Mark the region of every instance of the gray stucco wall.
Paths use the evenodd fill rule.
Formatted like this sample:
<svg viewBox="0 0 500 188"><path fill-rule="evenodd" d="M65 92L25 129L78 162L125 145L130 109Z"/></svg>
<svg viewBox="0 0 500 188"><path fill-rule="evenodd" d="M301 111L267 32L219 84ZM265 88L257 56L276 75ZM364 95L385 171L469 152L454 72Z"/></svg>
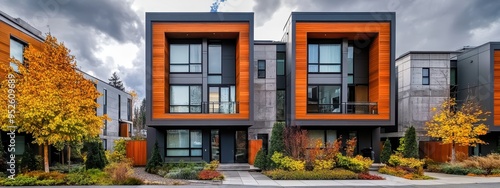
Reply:
<svg viewBox="0 0 500 188"><path fill-rule="evenodd" d="M398 136L403 136L407 128L411 126L415 127L419 136L425 136L425 123L432 118L431 107L438 107L444 100L450 96L449 90L450 88L450 60L451 56L449 53L437 54L430 54L410 53L396 61L397 72L398 76ZM429 68L430 74L430 85L422 85L422 68Z"/></svg>
<svg viewBox="0 0 500 188"><path fill-rule="evenodd" d="M270 134L273 126L274 122L276 122L276 52L276 45L269 44L271 45L254 45L254 75L258 75L257 73L258 69L258 60L266 60L266 78L259 78L256 76L254 78L254 94L253 92L254 100L254 122L253 126L249 127L248 132L249 139L256 139L258 134Z"/></svg>

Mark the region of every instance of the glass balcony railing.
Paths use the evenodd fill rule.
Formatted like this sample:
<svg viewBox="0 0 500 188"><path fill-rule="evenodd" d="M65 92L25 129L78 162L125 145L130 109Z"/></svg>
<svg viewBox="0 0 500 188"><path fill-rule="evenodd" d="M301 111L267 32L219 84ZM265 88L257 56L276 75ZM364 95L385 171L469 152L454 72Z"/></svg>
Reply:
<svg viewBox="0 0 500 188"><path fill-rule="evenodd" d="M226 114L234 114L239 113L239 103L237 102L203 102L202 105L202 109L203 109L202 113L207 113Z"/></svg>
<svg viewBox="0 0 500 188"><path fill-rule="evenodd" d="M326 104L308 104L307 108L307 112L310 113L322 113L343 114L378 114L378 104L374 102L344 102L346 103Z"/></svg>

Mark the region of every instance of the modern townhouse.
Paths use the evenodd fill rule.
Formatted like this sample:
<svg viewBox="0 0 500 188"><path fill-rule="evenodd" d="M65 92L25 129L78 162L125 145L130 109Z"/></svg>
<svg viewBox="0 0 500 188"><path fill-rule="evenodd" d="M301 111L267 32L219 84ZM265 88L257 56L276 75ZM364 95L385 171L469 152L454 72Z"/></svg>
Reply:
<svg viewBox="0 0 500 188"><path fill-rule="evenodd" d="M121 138L127 138L133 136L132 127L132 115L133 111L132 102L132 98L130 94L126 92L116 88L112 86L106 82L98 78L88 74L82 71L80 71L86 79L93 81L97 90L102 94L97 100L99 106L96 110L97 116L108 115L109 120L104 120L101 134L99 136L103 142L103 146L105 150L113 150L114 145L114 141Z"/></svg>
<svg viewBox="0 0 500 188"><path fill-rule="evenodd" d="M282 41L253 41L253 13L146 13L146 83L148 139L148 154L152 151L154 143L158 142L160 153L168 161L178 161L219 160L223 163L247 163L247 139L263 139L266 148L273 122L285 120L288 126L298 126L308 130L310 139L319 139L324 142L333 141L341 136L345 139L352 137L358 137L358 150L372 147L378 156L380 148L380 128L395 126L395 110L396 93L394 69L395 13L305 13L291 13L285 26Z"/></svg>

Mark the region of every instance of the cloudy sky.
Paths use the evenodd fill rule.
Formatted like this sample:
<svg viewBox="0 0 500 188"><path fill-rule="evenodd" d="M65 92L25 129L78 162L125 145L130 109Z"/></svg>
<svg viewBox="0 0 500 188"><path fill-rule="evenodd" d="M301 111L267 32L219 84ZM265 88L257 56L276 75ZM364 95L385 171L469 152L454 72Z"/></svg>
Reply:
<svg viewBox="0 0 500 188"><path fill-rule="evenodd" d="M81 69L106 81L114 71L118 72L128 90L136 90L141 98L145 96L145 43L144 28L145 12L208 12L214 0L70 0L0 0L0 10L14 17L20 17L44 33L50 32L71 49L76 58ZM480 45L489 41L500 41L500 1L486 0L436 0L430 1L416 0L261 0L227 0L219 6L219 12L255 12L255 39L281 40L282 29L289 15L293 11L383 12L385 11L396 12L396 56L411 50L455 50L467 45L474 46Z"/></svg>

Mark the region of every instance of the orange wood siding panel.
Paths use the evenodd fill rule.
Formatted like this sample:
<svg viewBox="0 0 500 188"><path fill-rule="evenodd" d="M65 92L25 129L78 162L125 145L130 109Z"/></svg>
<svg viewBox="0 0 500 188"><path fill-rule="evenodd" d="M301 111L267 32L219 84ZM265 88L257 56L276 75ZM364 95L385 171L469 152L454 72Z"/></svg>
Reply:
<svg viewBox="0 0 500 188"><path fill-rule="evenodd" d="M29 44L33 45L36 48L40 49L42 45L42 42L26 34L19 30L18 30L3 22L0 22L0 63L3 65L8 65L10 64L9 60L10 56L10 40L11 36ZM0 72L1 79L5 77L5 72Z"/></svg>
<svg viewBox="0 0 500 188"><path fill-rule="evenodd" d="M249 143L248 155L249 155L248 159L248 163L252 165L254 164L256 157L256 156L258 152L262 147L262 145L263 141L260 139L258 140L250 140L248 141Z"/></svg>
<svg viewBox="0 0 500 188"><path fill-rule="evenodd" d="M494 126L500 126L500 50L495 50L494 53L494 105L493 110Z"/></svg>
<svg viewBox="0 0 500 188"><path fill-rule="evenodd" d="M147 154L146 150L147 148L147 144L146 140L128 140L126 144L126 157L132 160L134 166L145 166L147 161Z"/></svg>
<svg viewBox="0 0 500 188"><path fill-rule="evenodd" d="M249 73L249 23L240 22L222 23L209 22L205 23L176 23L167 22L163 23L152 23L152 108L152 119L159 119L239 119L244 120L249 119L249 102L250 98ZM169 82L168 78L169 56L168 42L166 37L166 33L208 33L206 32L221 33L238 33L237 37L236 52L236 99L239 104L239 114L190 114L168 113L169 95Z"/></svg>
<svg viewBox="0 0 500 188"><path fill-rule="evenodd" d="M437 162L449 162L451 158L451 154L452 146L451 144L442 144L441 142L429 141L421 141L419 144L420 149L418 150L423 151L424 155L423 157L432 159L433 160ZM457 156L462 155L467 155L468 157L468 146L463 146L457 145L455 149L456 149L456 152ZM463 154L458 154L461 153Z"/></svg>
<svg viewBox="0 0 500 188"><path fill-rule="evenodd" d="M379 23L371 22L343 23L345 22L326 23L324 22L298 22L296 25L296 55L295 64L296 78L295 86L296 90L295 97L295 107L296 119L301 120L327 120L331 119L348 120L356 119L367 120L390 120L390 76L391 60L390 47L391 43L390 38L390 23L386 22ZM315 33L358 33L370 35L376 32L376 36L370 48L369 71L369 102L378 102L378 114L307 114L307 41L308 33Z"/></svg>

